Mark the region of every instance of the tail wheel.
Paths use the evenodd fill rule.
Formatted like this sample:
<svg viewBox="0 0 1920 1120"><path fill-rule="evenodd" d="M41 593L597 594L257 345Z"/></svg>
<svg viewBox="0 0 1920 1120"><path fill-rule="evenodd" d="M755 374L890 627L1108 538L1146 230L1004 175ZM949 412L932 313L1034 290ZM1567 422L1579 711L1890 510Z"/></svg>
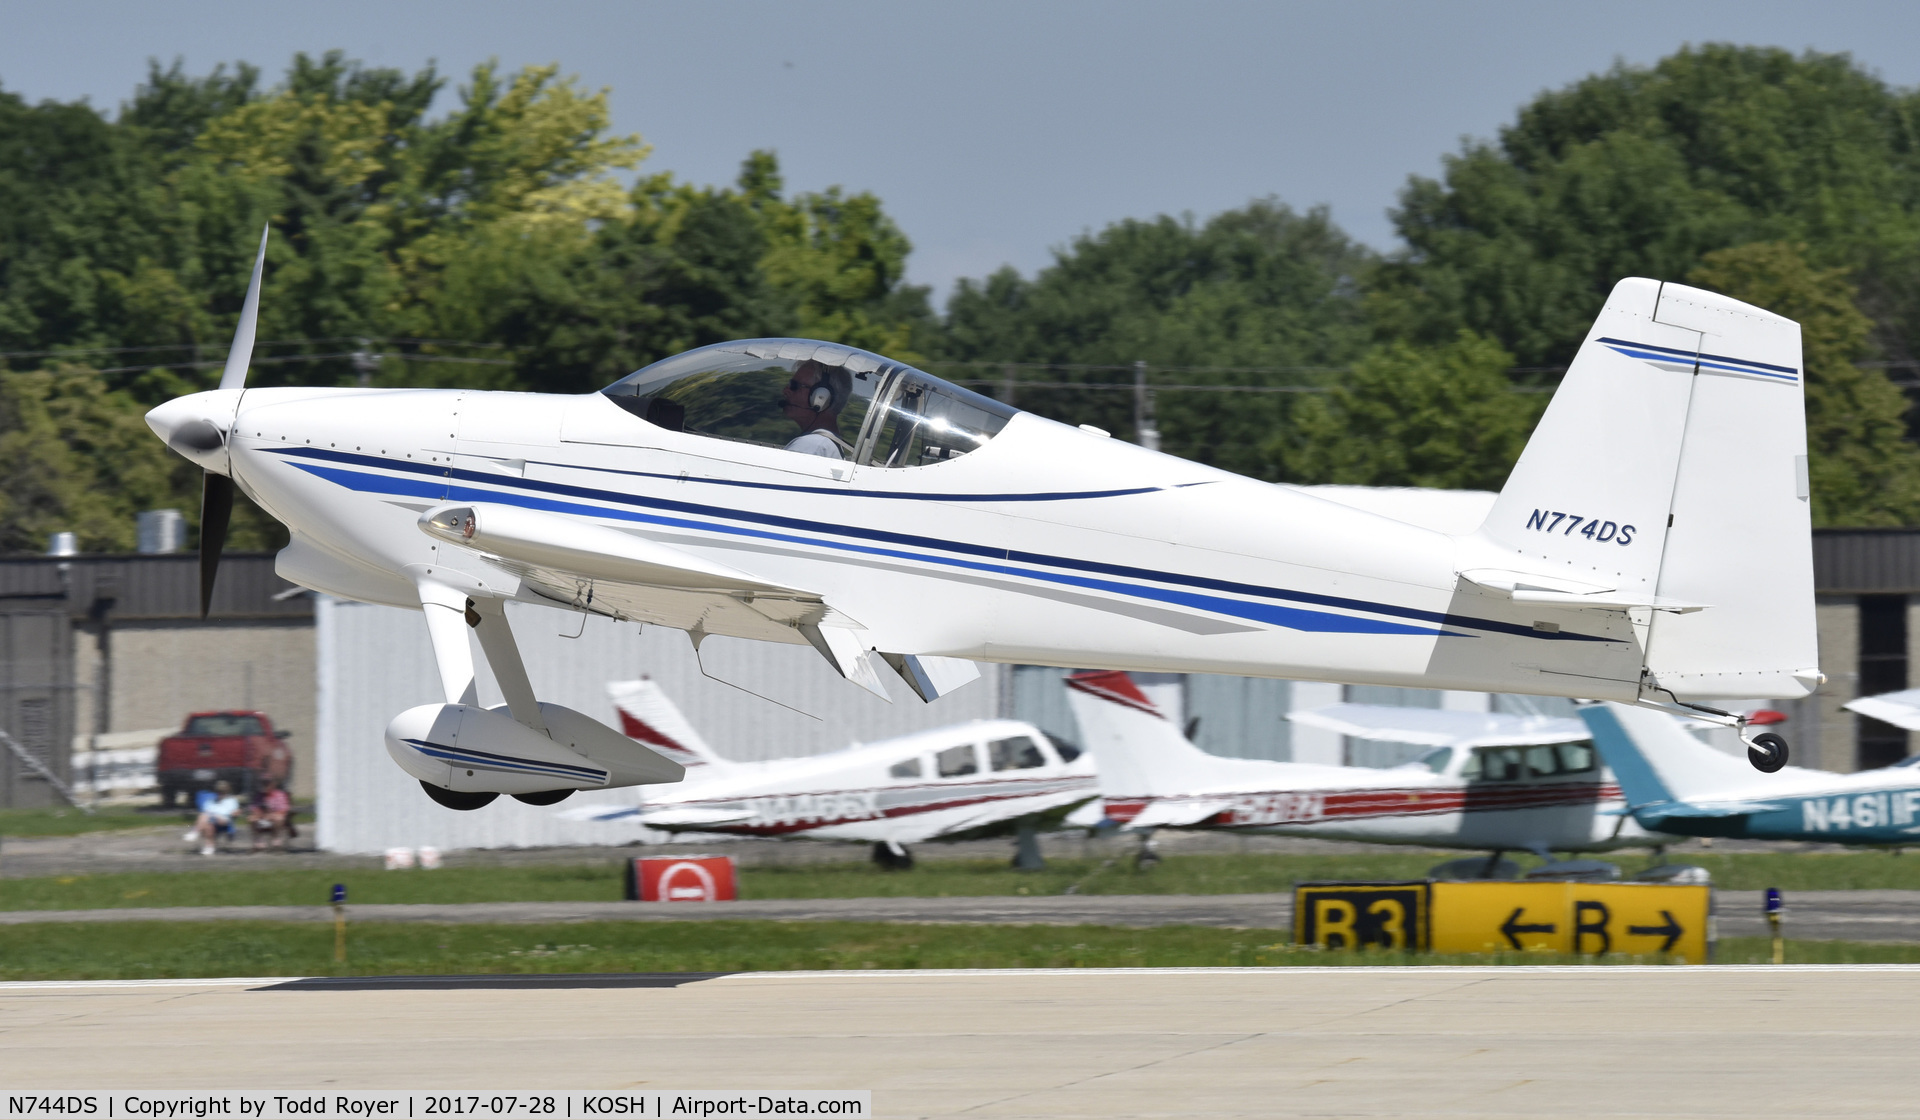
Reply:
<svg viewBox="0 0 1920 1120"><path fill-rule="evenodd" d="M532 793L511 795L517 800L527 804L538 806L546 806L556 804L572 795L574 789L561 789Z"/></svg>
<svg viewBox="0 0 1920 1120"><path fill-rule="evenodd" d="M431 799L442 806L453 810L468 811L480 809L494 801L499 795L494 792L469 792L455 791L434 785L423 780L419 783Z"/></svg>
<svg viewBox="0 0 1920 1120"><path fill-rule="evenodd" d="M1789 756L1788 742L1782 737L1773 733L1763 733L1756 736L1749 742L1748 756L1751 766L1764 773L1774 773L1786 766Z"/></svg>

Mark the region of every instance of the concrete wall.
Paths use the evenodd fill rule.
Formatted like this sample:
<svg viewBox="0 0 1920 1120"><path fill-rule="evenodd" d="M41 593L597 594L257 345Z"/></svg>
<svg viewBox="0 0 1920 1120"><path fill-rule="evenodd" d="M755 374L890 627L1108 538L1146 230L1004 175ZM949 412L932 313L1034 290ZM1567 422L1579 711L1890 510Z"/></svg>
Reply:
<svg viewBox="0 0 1920 1120"><path fill-rule="evenodd" d="M314 796L316 767L315 627L304 618L281 621L124 623L110 629L112 679L105 726L100 726L97 691L102 663L96 630L79 628L74 635L75 676L81 687L76 708L75 736L182 726L185 714L198 710L246 708L264 711L278 727L288 730L295 761L292 795L303 800Z"/></svg>

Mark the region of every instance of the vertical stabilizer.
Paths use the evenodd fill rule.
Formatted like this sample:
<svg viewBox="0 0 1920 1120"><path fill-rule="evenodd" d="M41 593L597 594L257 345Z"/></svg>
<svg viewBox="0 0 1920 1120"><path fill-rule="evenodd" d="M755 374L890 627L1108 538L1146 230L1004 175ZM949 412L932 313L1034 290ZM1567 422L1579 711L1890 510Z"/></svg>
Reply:
<svg viewBox="0 0 1920 1120"><path fill-rule="evenodd" d="M608 682L607 689L615 707L620 729L627 736L652 748L679 763L691 773L710 775L731 765L711 748L657 683L649 679Z"/></svg>
<svg viewBox="0 0 1920 1120"><path fill-rule="evenodd" d="M1094 671L1071 674L1066 680L1069 701L1087 747L1095 754L1103 797L1124 798L1177 795L1201 788L1211 771L1218 769L1219 759L1195 747L1170 720L1166 718L1124 671Z"/></svg>
<svg viewBox="0 0 1920 1120"><path fill-rule="evenodd" d="M1590 728L1596 748L1618 782L1630 808L1690 801L1709 801L1741 796L1753 790L1757 775L1746 762L1712 748L1693 736L1674 718L1660 711L1612 703L1583 706L1578 713Z"/></svg>
<svg viewBox="0 0 1920 1120"><path fill-rule="evenodd" d="M1641 697L1660 701L1803 696L1819 683L1814 633L1810 521L1799 326L1791 321L1712 292L1632 277L1615 286L1483 526L1481 537L1505 552L1512 569L1588 585L1616 604L1633 602L1644 645Z"/></svg>

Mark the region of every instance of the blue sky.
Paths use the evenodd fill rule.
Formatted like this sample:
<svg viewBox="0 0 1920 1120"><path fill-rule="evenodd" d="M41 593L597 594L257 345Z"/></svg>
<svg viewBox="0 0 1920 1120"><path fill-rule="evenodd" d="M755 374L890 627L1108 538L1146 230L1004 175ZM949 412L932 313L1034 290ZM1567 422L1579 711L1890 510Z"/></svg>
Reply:
<svg viewBox="0 0 1920 1120"><path fill-rule="evenodd" d="M337 0L300 6L223 0L0 2L0 86L30 98L79 99L112 110L144 75L146 58L182 58L194 73L241 58L277 77L294 51L338 48L368 63L415 69L433 58L455 80L490 56L510 67L555 61L590 87L609 87L616 130L640 133L655 148L647 167L699 182L730 181L749 149L777 149L795 190L837 185L876 192L916 244L910 277L943 293L957 276L979 276L1006 262L1028 272L1047 264L1052 248L1119 218L1190 212L1200 217L1270 194L1300 208L1325 203L1348 232L1382 250L1395 246L1386 212L1409 174L1433 175L1464 137L1489 137L1530 97L1622 60L1647 64L1689 42L1730 41L1847 52L1895 85L1920 85L1920 5L1877 2L1807 4L1767 0L1596 4L1382 0L1335 3L866 3L538 3Z"/></svg>

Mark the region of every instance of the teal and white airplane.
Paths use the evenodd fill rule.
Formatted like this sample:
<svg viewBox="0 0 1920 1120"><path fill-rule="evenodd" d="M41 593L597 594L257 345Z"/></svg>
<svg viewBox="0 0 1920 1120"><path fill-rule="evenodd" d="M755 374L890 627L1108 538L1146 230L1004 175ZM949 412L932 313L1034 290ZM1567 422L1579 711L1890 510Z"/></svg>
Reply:
<svg viewBox="0 0 1920 1120"><path fill-rule="evenodd" d="M1920 756L1880 769L1844 774L1788 766L1769 775L1759 775L1735 757L1708 746L1662 712L1611 703L1584 706L1579 713L1591 730L1594 744L1615 777L1634 821L1647 831L1689 836L1870 844L1920 844Z"/></svg>

